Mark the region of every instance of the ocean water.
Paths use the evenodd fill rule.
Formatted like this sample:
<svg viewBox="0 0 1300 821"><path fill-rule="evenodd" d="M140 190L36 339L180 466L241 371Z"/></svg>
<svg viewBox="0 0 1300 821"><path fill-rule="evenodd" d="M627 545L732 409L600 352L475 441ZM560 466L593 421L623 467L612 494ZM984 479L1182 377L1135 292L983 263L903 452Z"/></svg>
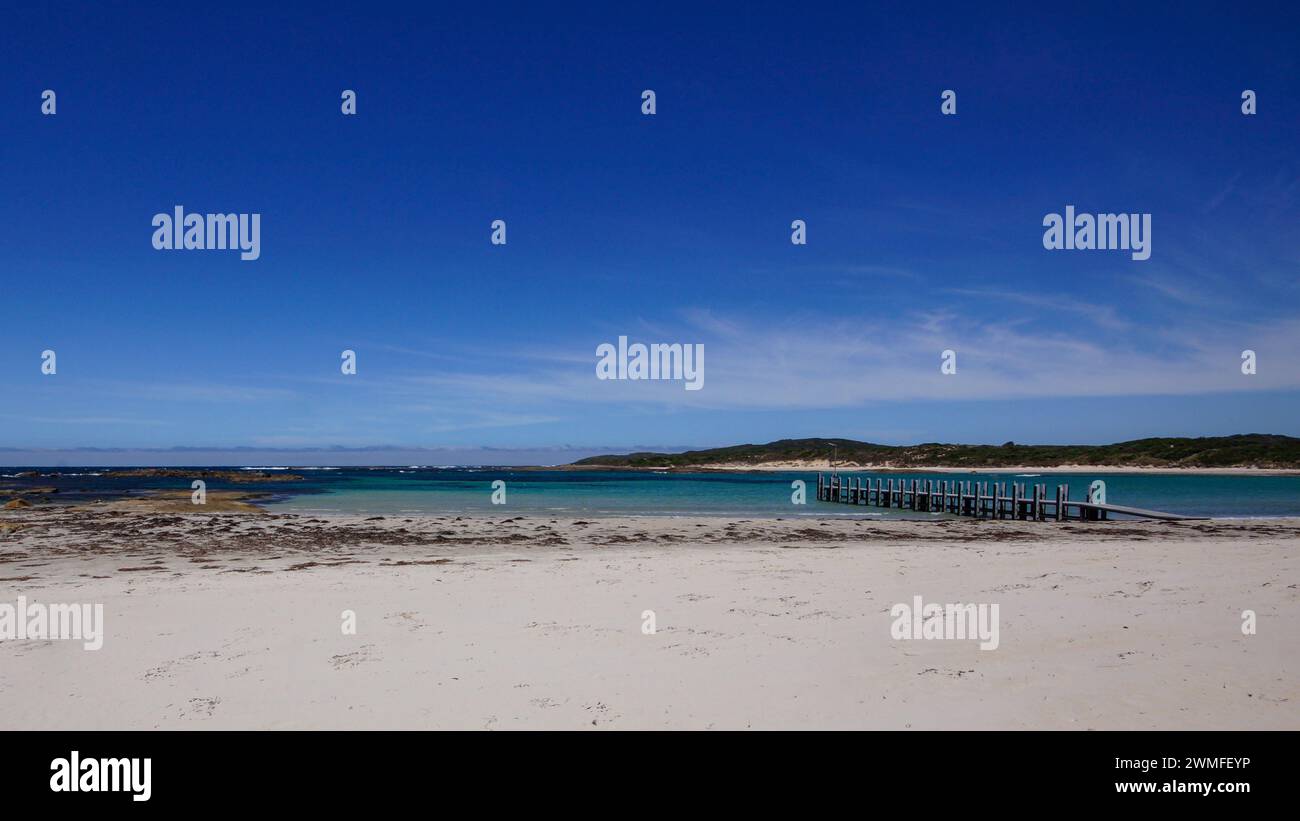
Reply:
<svg viewBox="0 0 1300 821"><path fill-rule="evenodd" d="M271 471L304 475L303 481L246 484L207 480L208 489L258 491L268 495L259 502L271 510L296 513L419 514L543 514L563 517L638 515L776 517L931 518L943 515L816 501L816 472L696 473L519 470L488 468L282 468ZM1056 484L1069 483L1071 499L1083 500L1093 479L1105 480L1110 503L1191 515L1236 518L1300 516L1300 476L1127 475L1076 473L1002 473L956 474L840 472L842 477L953 480L1047 483L1051 499ZM104 475L111 468L0 468L0 500L6 499L5 488L24 487L57 488L47 500L71 502L136 495L151 489L189 490L189 481L181 478L111 478ZM791 504L792 481L807 482L807 505ZM506 505L492 505L492 482L505 481ZM41 476L21 478L15 474L31 469Z"/></svg>

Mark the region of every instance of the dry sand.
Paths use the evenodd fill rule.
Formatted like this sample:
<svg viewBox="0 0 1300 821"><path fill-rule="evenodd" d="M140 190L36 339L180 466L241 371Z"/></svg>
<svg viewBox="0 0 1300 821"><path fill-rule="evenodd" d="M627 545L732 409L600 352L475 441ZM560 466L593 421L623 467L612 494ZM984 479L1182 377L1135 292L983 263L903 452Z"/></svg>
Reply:
<svg viewBox="0 0 1300 821"><path fill-rule="evenodd" d="M243 512L182 514L118 504L75 509L34 508L0 513L0 602L103 602L107 634L101 651L86 651L75 641L0 641L0 729L115 728L685 728L1300 729L1300 520L1133 523L919 522L617 518L582 521L529 517L330 518ZM927 601L1000 604L1000 647L982 652L974 641L894 641L890 607L919 594ZM1258 635L1242 635L1241 612L1257 611ZM340 631L343 610L356 611L357 635ZM644 610L655 611L657 633L642 633Z"/></svg>

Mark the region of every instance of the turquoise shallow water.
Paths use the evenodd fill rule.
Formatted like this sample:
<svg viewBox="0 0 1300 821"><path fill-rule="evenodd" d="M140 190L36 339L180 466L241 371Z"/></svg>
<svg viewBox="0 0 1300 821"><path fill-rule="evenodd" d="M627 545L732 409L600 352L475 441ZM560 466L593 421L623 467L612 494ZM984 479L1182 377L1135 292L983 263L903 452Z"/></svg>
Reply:
<svg viewBox="0 0 1300 821"><path fill-rule="evenodd" d="M931 518L937 515L815 501L816 472L730 474L706 473L526 471L483 469L406 469L364 470L346 469L312 477L305 492L286 497L270 506L280 510L386 514L449 513L543 513L566 516L645 515L704 515L769 517L826 516ZM1184 514L1223 517L1300 516L1300 477L982 473L978 474L891 474L892 478L1048 483L1051 496L1057 483L1069 483L1073 499L1084 499L1090 482L1099 478L1106 482L1108 502ZM791 502L793 480L807 482L807 505L796 505ZM492 505L492 481L505 481L506 505ZM890 476L864 473L841 473L846 477Z"/></svg>
<svg viewBox="0 0 1300 821"><path fill-rule="evenodd" d="M209 489L261 490L272 494L264 502L269 508L289 512L392 514L543 514L559 516L658 515L768 517L901 517L930 518L939 515L820 502L815 499L816 472L686 473L603 471L548 471L483 468L289 468L305 480L250 485L208 480ZM1223 517L1265 517L1300 516L1300 476L1229 476L994 473L970 474L880 474L841 472L844 477L1047 483L1050 499L1057 483L1069 482L1072 499L1084 499L1088 485L1098 477L1107 483L1107 499L1112 503L1192 515ZM188 480L177 478L111 478L104 475L109 468L39 468L40 476L18 477L23 468L0 469L0 487L57 487L49 500L70 502L132 494L151 489L190 489ZM791 482L802 479L807 483L807 505L791 504ZM492 505L492 482L505 481L506 505Z"/></svg>

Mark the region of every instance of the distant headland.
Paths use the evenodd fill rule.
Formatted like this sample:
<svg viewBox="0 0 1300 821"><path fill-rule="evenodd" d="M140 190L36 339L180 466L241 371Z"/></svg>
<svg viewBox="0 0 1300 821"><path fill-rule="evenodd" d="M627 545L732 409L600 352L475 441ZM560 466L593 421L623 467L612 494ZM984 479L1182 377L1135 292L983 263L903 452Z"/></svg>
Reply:
<svg viewBox="0 0 1300 821"><path fill-rule="evenodd" d="M867 468L881 470L1071 469L1156 470L1300 470L1300 438L1266 434L1243 434L1218 437L1182 438L1148 438L1103 445L1029 445L1007 442L1001 445L972 445L931 443L903 446L892 446L839 438L784 439L764 444L747 444L677 453L646 452L588 457L573 463L574 468L686 469L786 469Z"/></svg>

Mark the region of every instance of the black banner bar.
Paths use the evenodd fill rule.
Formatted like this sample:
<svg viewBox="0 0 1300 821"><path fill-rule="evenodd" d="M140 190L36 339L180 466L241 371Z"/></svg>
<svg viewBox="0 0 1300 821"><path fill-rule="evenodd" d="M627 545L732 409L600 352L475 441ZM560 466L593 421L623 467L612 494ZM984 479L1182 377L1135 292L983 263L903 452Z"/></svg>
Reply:
<svg viewBox="0 0 1300 821"><path fill-rule="evenodd" d="M197 732L10 732L0 737L0 763L6 799L52 809L112 807L133 811L188 807L211 809L270 807L343 809L399 800L427 801L431 794L454 800L472 793L489 796L491 802L567 791L577 800L604 795L640 808L660 802L671 809L686 791L724 792L736 800L796 797L811 790L816 800L889 798L919 809L991 798L1006 808L1098 806L1159 808L1197 805L1229 811L1254 801L1283 802L1293 795L1297 732L1098 732L665 733Z"/></svg>

